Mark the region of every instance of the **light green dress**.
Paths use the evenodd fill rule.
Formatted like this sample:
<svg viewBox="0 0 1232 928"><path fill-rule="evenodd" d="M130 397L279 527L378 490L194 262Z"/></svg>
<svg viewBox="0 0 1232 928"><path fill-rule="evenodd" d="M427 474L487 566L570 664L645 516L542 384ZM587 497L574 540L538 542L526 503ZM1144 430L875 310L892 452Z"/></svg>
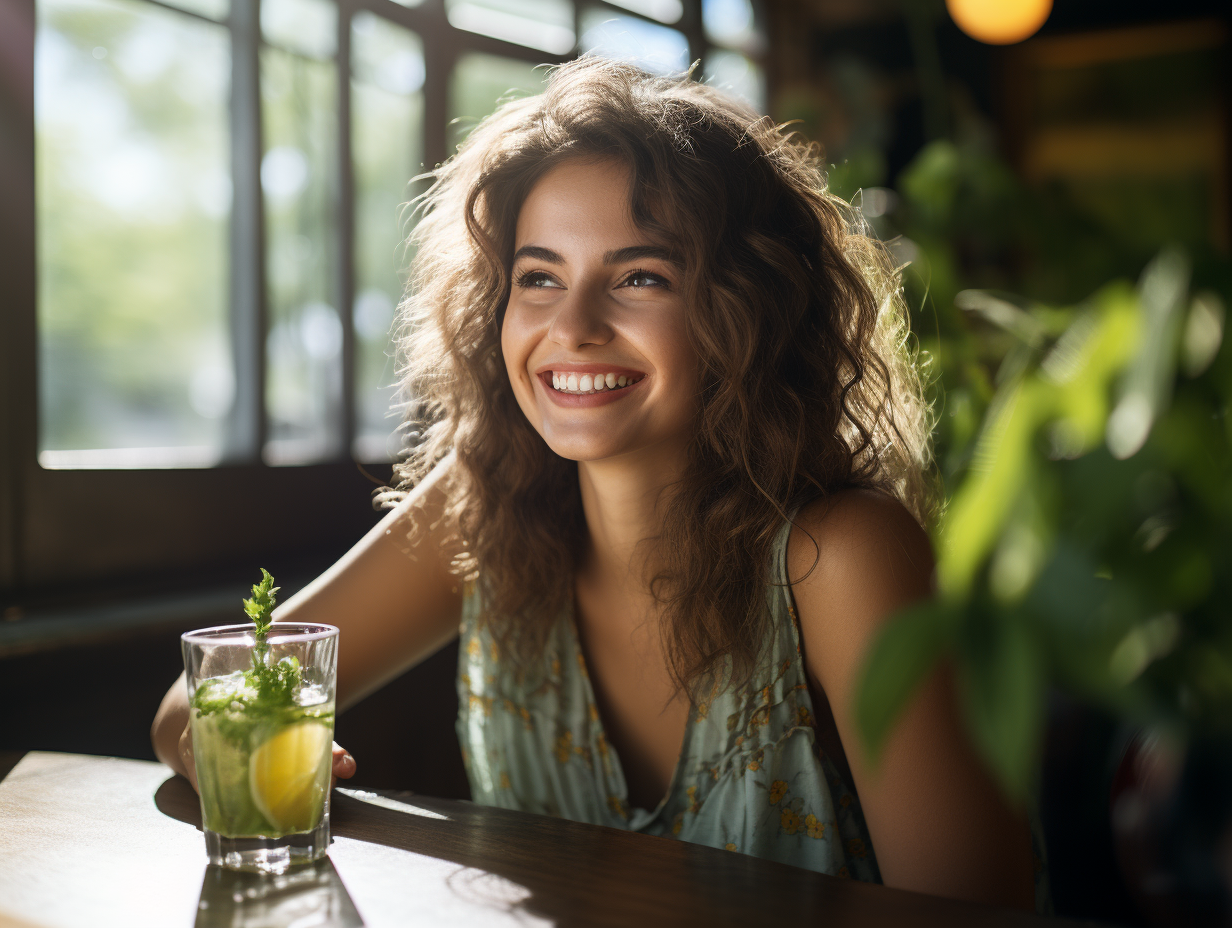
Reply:
<svg viewBox="0 0 1232 928"><path fill-rule="evenodd" d="M785 561L789 525L785 525L774 548L773 582L765 593L774 625L749 686L715 692L691 708L678 764L664 800L652 811L630 806L620 760L606 739L570 610L560 616L549 637L541 666L519 679L480 620L483 607L476 585L471 585L464 600L458 679L459 711L457 730L475 802L669 837L769 859L833 875L880 883L879 872L856 794L818 746Z"/></svg>

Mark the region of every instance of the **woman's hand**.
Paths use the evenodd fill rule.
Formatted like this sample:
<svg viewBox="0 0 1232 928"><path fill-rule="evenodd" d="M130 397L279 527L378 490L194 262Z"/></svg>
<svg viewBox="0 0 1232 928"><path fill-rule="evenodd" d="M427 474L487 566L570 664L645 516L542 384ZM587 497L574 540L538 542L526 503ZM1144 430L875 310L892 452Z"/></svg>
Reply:
<svg viewBox="0 0 1232 928"><path fill-rule="evenodd" d="M355 774L357 767L355 760L346 750L334 742L332 748L332 766L331 791L336 785L337 778L348 779Z"/></svg>

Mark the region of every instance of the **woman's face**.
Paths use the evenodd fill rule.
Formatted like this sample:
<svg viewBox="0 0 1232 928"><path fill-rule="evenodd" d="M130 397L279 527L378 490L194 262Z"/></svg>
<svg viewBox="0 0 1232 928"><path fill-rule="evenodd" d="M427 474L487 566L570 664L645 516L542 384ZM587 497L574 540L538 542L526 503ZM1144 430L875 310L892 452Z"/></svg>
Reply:
<svg viewBox="0 0 1232 928"><path fill-rule="evenodd" d="M680 292L682 269L672 257L668 243L651 238L634 224L629 207L629 171L620 161L576 160L557 165L534 186L522 207L517 224L510 296L502 330L502 352L517 401L527 418L556 454L578 461L597 461L645 451L678 452L685 444L697 407L698 362L686 335L686 306Z"/></svg>

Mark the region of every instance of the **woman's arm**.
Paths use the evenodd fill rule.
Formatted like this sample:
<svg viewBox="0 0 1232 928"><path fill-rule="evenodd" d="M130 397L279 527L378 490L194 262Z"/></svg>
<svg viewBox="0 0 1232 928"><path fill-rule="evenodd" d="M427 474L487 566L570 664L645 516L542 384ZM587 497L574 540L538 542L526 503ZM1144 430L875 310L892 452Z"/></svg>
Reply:
<svg viewBox="0 0 1232 928"><path fill-rule="evenodd" d="M460 580L447 570L452 553L444 546L452 531L443 518L446 500L441 484L452 463L447 458L406 498L328 570L274 611L274 621L319 622L339 627L337 706L341 711L435 652L457 634L461 607ZM195 783L188 724L189 712L183 674L165 695L150 731L156 757ZM347 777L354 770L354 762L336 751L334 773Z"/></svg>
<svg viewBox="0 0 1232 928"><path fill-rule="evenodd" d="M1033 861L1029 825L1024 811L1011 809L973 748L963 726L952 674L941 668L925 682L891 732L876 766L867 760L855 719L855 692L867 653L886 619L905 606L932 594L933 559L927 536L898 501L872 491L848 491L803 510L789 542L788 563L798 609L808 674L828 697L873 842L882 877L887 885L966 900L1034 909Z"/></svg>

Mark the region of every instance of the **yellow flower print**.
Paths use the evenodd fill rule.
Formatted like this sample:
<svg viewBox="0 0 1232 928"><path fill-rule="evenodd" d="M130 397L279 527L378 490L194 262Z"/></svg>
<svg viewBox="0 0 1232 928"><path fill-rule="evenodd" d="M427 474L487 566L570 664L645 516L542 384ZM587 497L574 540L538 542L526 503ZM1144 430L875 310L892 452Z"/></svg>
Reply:
<svg viewBox="0 0 1232 928"><path fill-rule="evenodd" d="M567 731L557 739L555 746L555 752L556 758L561 765L566 764L570 757L572 745L572 732Z"/></svg>
<svg viewBox="0 0 1232 928"><path fill-rule="evenodd" d="M610 795L607 799L607 805L612 812L622 818L628 817L623 804L620 798L614 795Z"/></svg>
<svg viewBox="0 0 1232 928"><path fill-rule="evenodd" d="M584 657L579 650L576 656L576 660L580 671L583 677L587 677L588 675Z"/></svg>
<svg viewBox="0 0 1232 928"><path fill-rule="evenodd" d="M696 798L697 789L696 785L690 785L686 791L687 797L689 801L689 812L696 815L700 810L700 803Z"/></svg>
<svg viewBox="0 0 1232 928"><path fill-rule="evenodd" d="M467 648L468 656L474 659L478 659L481 656L482 648L478 638L473 637L468 641Z"/></svg>
<svg viewBox="0 0 1232 928"><path fill-rule="evenodd" d="M812 717L810 712L807 707L799 706L797 712L797 724L800 726L811 727L813 723Z"/></svg>
<svg viewBox="0 0 1232 928"><path fill-rule="evenodd" d="M824 837L825 823L818 820L815 815L809 813L805 819L805 824L808 837L816 839L820 839Z"/></svg>
<svg viewBox="0 0 1232 928"><path fill-rule="evenodd" d="M494 640L490 642L490 658L493 663L498 663L500 659L500 654L497 642Z"/></svg>
<svg viewBox="0 0 1232 928"><path fill-rule="evenodd" d="M737 851L737 847L735 843L730 842L725 844L725 850L730 851Z"/></svg>
<svg viewBox="0 0 1232 928"><path fill-rule="evenodd" d="M592 702L589 707L589 717L592 722L599 722L600 718L597 706Z"/></svg>
<svg viewBox="0 0 1232 928"><path fill-rule="evenodd" d="M695 723L703 721L707 718L710 706L710 702L700 702L696 708L696 712Z"/></svg>
<svg viewBox="0 0 1232 928"><path fill-rule="evenodd" d="M800 824L800 820L798 814L790 808L784 808L781 813L780 822L783 829L788 835L793 835L798 831Z"/></svg>
<svg viewBox="0 0 1232 928"><path fill-rule="evenodd" d="M783 797L787 793L788 785L784 780L775 780L771 785L769 796L769 803L773 805L777 804Z"/></svg>
<svg viewBox="0 0 1232 928"><path fill-rule="evenodd" d="M500 788L505 789L511 789L511 783L507 772L502 771L500 775Z"/></svg>
<svg viewBox="0 0 1232 928"><path fill-rule="evenodd" d="M847 866L841 867L836 875L838 878L845 879L851 879L849 870Z"/></svg>
<svg viewBox="0 0 1232 928"><path fill-rule="evenodd" d="M854 838L847 842L847 851L850 856L860 859L866 857L866 850L862 839Z"/></svg>
<svg viewBox="0 0 1232 928"><path fill-rule="evenodd" d="M601 731L596 738L596 749L600 757L607 758L609 749L605 736Z"/></svg>
<svg viewBox="0 0 1232 928"><path fill-rule="evenodd" d="M683 826L683 813L677 813L674 819L671 828L673 836L679 836Z"/></svg>
<svg viewBox="0 0 1232 928"><path fill-rule="evenodd" d="M768 686L762 688L760 696L762 704L768 704L771 698L770 691L770 687Z"/></svg>
<svg viewBox="0 0 1232 928"><path fill-rule="evenodd" d="M468 689L470 688L470 679L469 674L464 673L459 675L459 680L463 686Z"/></svg>
<svg viewBox="0 0 1232 928"><path fill-rule="evenodd" d="M486 716L490 716L493 704L493 698L480 696L472 692L469 697L469 703L471 711L482 711Z"/></svg>
<svg viewBox="0 0 1232 928"><path fill-rule="evenodd" d="M752 771L756 771L760 768L764 753L763 750L758 750L751 760L748 764L748 770Z"/></svg>
<svg viewBox="0 0 1232 928"><path fill-rule="evenodd" d="M551 662L551 671L553 677L559 677L561 672L561 663L559 658L554 657Z"/></svg>

